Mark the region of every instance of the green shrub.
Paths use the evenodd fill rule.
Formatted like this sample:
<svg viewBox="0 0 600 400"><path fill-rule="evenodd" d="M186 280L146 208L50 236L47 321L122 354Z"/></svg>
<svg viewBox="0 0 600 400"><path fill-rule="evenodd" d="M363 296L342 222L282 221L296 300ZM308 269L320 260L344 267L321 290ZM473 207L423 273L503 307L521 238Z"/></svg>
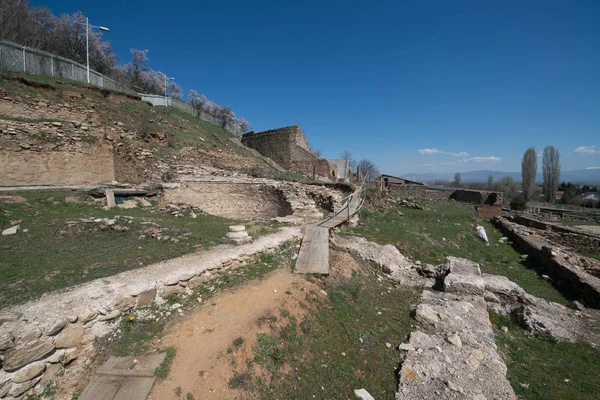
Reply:
<svg viewBox="0 0 600 400"><path fill-rule="evenodd" d="M527 203L523 197L516 197L511 200L510 205L511 210L516 211L524 211L527 207Z"/></svg>

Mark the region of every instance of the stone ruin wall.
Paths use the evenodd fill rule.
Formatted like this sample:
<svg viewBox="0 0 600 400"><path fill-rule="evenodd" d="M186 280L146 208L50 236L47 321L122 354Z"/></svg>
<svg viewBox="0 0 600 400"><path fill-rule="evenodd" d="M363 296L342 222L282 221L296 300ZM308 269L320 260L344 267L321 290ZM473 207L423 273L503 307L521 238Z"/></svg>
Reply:
<svg viewBox="0 0 600 400"><path fill-rule="evenodd" d="M310 175L314 174L333 180L337 177L337 169L325 159L320 159L312 153L310 147L299 126L291 126L278 129L261 132L256 132L248 133L242 136L242 143L246 146L251 148L263 155L270 158L288 170L298 171Z"/></svg>
<svg viewBox="0 0 600 400"><path fill-rule="evenodd" d="M600 254L600 235L591 233L584 232L567 227L545 222L535 219L520 215L513 217L513 221L521 225L541 230L540 234L555 242L559 242L563 245L571 248L578 253L591 253Z"/></svg>
<svg viewBox="0 0 600 400"><path fill-rule="evenodd" d="M103 145L78 149L78 151L22 151L14 152L0 151L1 166L0 171L0 185L6 185L94 185L100 183L108 183L115 180L115 166L112 146Z"/></svg>
<svg viewBox="0 0 600 400"><path fill-rule="evenodd" d="M174 188L165 189L163 201L167 203L183 203L198 207L206 213L227 218L247 220L266 220L277 217L283 217L292 214L291 206L281 191L271 186L261 184L231 183L189 182Z"/></svg>
<svg viewBox="0 0 600 400"><path fill-rule="evenodd" d="M46 294L39 299L5 309L0 313L0 391L0 399L19 400L42 392L46 384L52 382L65 367L72 365L78 366L80 374L95 356L94 341L119 328L118 319L126 317L129 310L163 304L166 297L176 294L192 294L193 289L253 260L263 253L274 251L286 241L293 241L301 237L301 230L292 228L285 228L276 236L264 236L242 247L220 246L200 255L192 254L154 264L139 270L133 270L97 280L62 291Z"/></svg>
<svg viewBox="0 0 600 400"><path fill-rule="evenodd" d="M241 140L244 145L257 151L261 154L272 159L284 168L289 169L291 168L291 159L290 148L293 143L294 127L288 127L277 130L273 130L262 132L252 132L243 135Z"/></svg>
<svg viewBox="0 0 600 400"><path fill-rule="evenodd" d="M586 305L593 308L600 308L600 278L585 271L590 267L595 268L589 271L600 275L600 268L593 267L600 263L596 260L580 256L566 251L558 246L554 246L539 235L518 224L501 217L496 217L492 221L513 241L530 256L542 262L553 276L559 280L564 280L575 290Z"/></svg>

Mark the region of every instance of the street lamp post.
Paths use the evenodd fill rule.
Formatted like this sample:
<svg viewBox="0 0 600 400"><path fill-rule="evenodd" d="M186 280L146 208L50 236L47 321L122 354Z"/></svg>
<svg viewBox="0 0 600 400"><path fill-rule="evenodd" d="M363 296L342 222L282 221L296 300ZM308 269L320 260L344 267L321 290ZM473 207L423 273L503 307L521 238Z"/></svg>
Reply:
<svg viewBox="0 0 600 400"><path fill-rule="evenodd" d="M173 77L167 77L166 73L165 75L164 73L165 87L165 107L169 106L168 105L167 90L167 85L168 81L173 81L176 79Z"/></svg>
<svg viewBox="0 0 600 400"><path fill-rule="evenodd" d="M90 81L90 73L89 52L89 31L90 27L93 28L97 28L103 31L110 32L110 29L106 27L100 26L89 25L89 19L90 18L86 17L86 50L87 72L87 82L89 85Z"/></svg>

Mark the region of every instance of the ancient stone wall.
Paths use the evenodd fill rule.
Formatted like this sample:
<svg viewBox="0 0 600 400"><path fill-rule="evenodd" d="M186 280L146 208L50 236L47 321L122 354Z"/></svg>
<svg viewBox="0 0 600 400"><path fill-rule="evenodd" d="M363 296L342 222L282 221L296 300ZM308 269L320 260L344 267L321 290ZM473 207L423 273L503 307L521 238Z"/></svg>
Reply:
<svg viewBox="0 0 600 400"><path fill-rule="evenodd" d="M127 317L129 310L164 303L166 297L174 294L191 295L193 289L254 259L262 253L273 251L286 241L293 240L301 236L301 230L292 228L284 228L279 233L258 238L255 242L238 247L221 246L199 254L191 254L162 262L143 268L96 280L64 291L46 294L40 299L0 311L0 399L15 400L40 393L46 384L52 381L64 367L73 362L85 369L94 355L93 344L95 340L105 336L119 327L117 320Z"/></svg>
<svg viewBox="0 0 600 400"><path fill-rule="evenodd" d="M99 145L92 147L83 147L75 151L35 151L25 150L16 152L8 151L0 151L1 166L0 171L0 185L37 185L41 184L62 185L93 185L101 183L109 183L115 180L115 171L112 145Z"/></svg>
<svg viewBox="0 0 600 400"><path fill-rule="evenodd" d="M337 168L325 159L320 159L311 151L310 146L304 134L299 126L291 126L278 129L261 132L253 132L242 135L242 143L248 147L254 149L264 156L268 157L275 161L286 169L297 171L310 175L315 174L328 179L333 180L337 180Z"/></svg>
<svg viewBox="0 0 600 400"><path fill-rule="evenodd" d="M274 130L259 132L252 132L243 135L241 140L244 145L257 151L261 154L272 159L280 165L289 170L292 165L291 146L295 143L296 128L300 128L293 126Z"/></svg>
<svg viewBox="0 0 600 400"><path fill-rule="evenodd" d="M585 254L590 253L600 254L600 235L586 232L568 227L542 221L522 215L513 216L513 221L521 225L541 230L540 234L544 236L551 241L571 248L577 252Z"/></svg>
<svg viewBox="0 0 600 400"><path fill-rule="evenodd" d="M168 203L184 203L198 207L208 214L237 219L248 220L266 220L277 217L282 217L292 214L291 206L286 200L282 192L271 186L259 184L235 183L212 183L208 182L196 183L190 182L171 189L164 189L164 201Z"/></svg>
<svg viewBox="0 0 600 400"><path fill-rule="evenodd" d="M550 275L570 285L578 294L583 302L590 307L600 308L600 278L591 274L596 272L599 276L600 268L595 267L597 260L579 256L568 252L558 246L554 246L539 235L527 228L501 217L497 217L492 220L504 233L530 256L536 258L546 266Z"/></svg>
<svg viewBox="0 0 600 400"><path fill-rule="evenodd" d="M426 187L423 185L401 184L402 185L394 184L389 184L389 192L393 195L402 198L426 199L427 192Z"/></svg>

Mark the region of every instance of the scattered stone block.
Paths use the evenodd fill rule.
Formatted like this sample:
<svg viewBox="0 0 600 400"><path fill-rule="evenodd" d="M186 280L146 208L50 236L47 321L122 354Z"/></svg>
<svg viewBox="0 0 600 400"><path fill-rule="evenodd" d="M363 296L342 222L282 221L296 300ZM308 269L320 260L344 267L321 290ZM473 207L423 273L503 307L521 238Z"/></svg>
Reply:
<svg viewBox="0 0 600 400"><path fill-rule="evenodd" d="M359 389L354 390L354 393L357 399L364 400L374 400L374 398L370 395L368 391L367 391L363 388Z"/></svg>
<svg viewBox="0 0 600 400"><path fill-rule="evenodd" d="M474 295L483 296L485 292L485 282L483 278L475 276L451 274L444 279L444 291L452 293L458 293L468 295Z"/></svg>
<svg viewBox="0 0 600 400"><path fill-rule="evenodd" d="M8 236L16 234L20 228L20 225L16 225L12 227L4 230L2 232L2 236Z"/></svg>

